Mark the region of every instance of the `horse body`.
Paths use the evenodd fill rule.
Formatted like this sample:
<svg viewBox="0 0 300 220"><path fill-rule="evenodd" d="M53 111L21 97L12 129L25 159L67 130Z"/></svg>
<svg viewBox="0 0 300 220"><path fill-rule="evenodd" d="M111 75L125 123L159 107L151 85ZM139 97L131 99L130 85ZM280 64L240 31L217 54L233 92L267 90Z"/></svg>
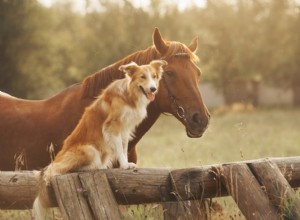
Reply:
<svg viewBox="0 0 300 220"><path fill-rule="evenodd" d="M147 108L148 116L139 126L136 130L135 137L129 144L128 149L128 158L130 162L137 162L136 148L136 144L151 127L162 112L167 112L172 114L185 125L188 137L201 137L206 128L209 120L209 114L202 100L197 81L200 75L200 71L193 61L195 57L194 53L197 48L197 41L195 40L187 47L179 42L165 41L161 36L157 28L153 35L154 46L150 47L145 50L134 53L110 66L105 68L86 78L82 83L71 86L55 96L45 100L33 101L20 99L10 96L0 94L0 170L14 170L18 164L18 168L29 169L38 169L47 165L52 160L46 148L53 144L55 153L61 148L63 141L74 129L85 109L106 86L116 79L123 78L123 74L118 70L119 66L133 61L140 65L147 64L152 60L157 59L164 59L169 63L164 69L166 73L164 78L160 83L161 85L155 100Z"/></svg>
<svg viewBox="0 0 300 220"><path fill-rule="evenodd" d="M22 167L26 169L36 168L40 168L48 164L51 159L47 150L51 143L58 149L58 146L72 130L76 125L88 102L84 102L77 97L81 97L75 92L79 90L77 85L67 88L62 92L55 96L46 100L36 100L38 101L19 99L14 97L4 96L0 96L0 104L1 108L0 115L1 120L0 127L0 147L1 151L0 158L0 170L11 170Z"/></svg>

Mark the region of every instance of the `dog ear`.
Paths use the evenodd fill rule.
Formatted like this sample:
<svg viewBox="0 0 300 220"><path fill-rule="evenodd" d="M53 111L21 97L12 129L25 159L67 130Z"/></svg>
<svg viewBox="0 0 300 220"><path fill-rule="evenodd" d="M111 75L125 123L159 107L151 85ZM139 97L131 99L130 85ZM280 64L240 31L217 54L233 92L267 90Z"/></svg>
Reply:
<svg viewBox="0 0 300 220"><path fill-rule="evenodd" d="M167 61L163 60L154 60L150 62L150 64L156 71L159 77L160 79L162 75L162 74L164 71L162 67L166 65L168 65Z"/></svg>
<svg viewBox="0 0 300 220"><path fill-rule="evenodd" d="M125 73L129 76L132 76L136 71L140 69L140 68L135 62L131 62L131 63L125 65L121 65L119 68L119 70L124 72Z"/></svg>

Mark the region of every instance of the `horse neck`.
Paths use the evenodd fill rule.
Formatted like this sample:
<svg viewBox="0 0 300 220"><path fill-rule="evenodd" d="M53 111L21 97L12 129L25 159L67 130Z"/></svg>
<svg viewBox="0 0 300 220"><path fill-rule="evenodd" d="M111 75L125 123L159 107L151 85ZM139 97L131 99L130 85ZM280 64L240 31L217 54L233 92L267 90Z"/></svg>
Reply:
<svg viewBox="0 0 300 220"><path fill-rule="evenodd" d="M134 150L136 145L144 135L145 133L149 131L149 130L157 120L159 117L161 113L157 107L155 103L156 102L151 102L148 107L147 110L148 114L145 120L144 119L140 125L139 125L135 131L134 139L131 140L128 147L129 153L133 148ZM130 160L133 161L135 160Z"/></svg>
<svg viewBox="0 0 300 220"><path fill-rule="evenodd" d="M144 50L136 52L111 65L102 69L101 70L86 78L85 79L82 84L82 97L87 98L85 97L93 98L99 95L103 89L107 87L113 80L124 78L124 73L122 73L119 69L120 66L129 63L133 61L139 65L141 65L148 64L151 60L160 58L159 57L159 55L155 48L155 47L152 46Z"/></svg>

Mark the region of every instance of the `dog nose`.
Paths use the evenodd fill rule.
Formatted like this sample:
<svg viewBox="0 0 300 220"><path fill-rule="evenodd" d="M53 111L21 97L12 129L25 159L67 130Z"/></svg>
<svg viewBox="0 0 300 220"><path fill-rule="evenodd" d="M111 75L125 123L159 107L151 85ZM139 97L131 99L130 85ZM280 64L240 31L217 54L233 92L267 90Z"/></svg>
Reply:
<svg viewBox="0 0 300 220"><path fill-rule="evenodd" d="M151 87L150 90L151 92L155 92L157 89L155 87Z"/></svg>

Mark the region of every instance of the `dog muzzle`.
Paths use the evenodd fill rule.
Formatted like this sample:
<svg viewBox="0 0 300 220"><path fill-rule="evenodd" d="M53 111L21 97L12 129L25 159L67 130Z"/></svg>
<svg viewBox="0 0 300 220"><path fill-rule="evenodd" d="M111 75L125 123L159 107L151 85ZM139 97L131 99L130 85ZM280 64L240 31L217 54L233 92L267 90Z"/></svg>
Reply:
<svg viewBox="0 0 300 220"><path fill-rule="evenodd" d="M143 93L150 102L154 101L155 97L155 93L151 91L147 92L145 90L142 86L139 86L139 87Z"/></svg>

